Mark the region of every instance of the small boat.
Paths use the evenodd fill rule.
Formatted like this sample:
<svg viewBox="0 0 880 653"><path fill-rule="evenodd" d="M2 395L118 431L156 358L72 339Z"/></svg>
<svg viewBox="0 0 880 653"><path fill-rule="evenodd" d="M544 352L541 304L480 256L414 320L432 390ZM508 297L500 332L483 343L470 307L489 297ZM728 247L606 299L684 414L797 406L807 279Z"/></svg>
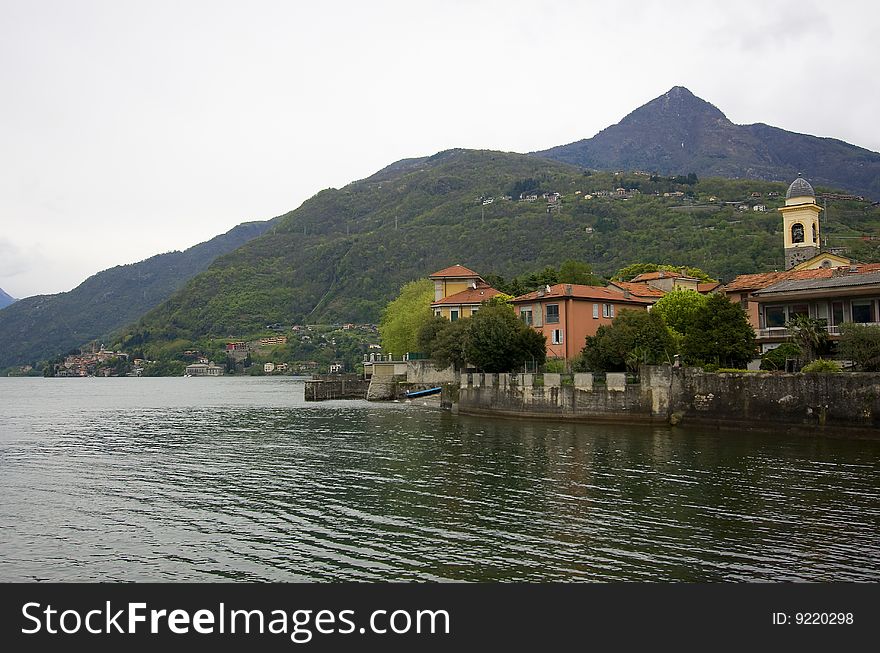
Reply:
<svg viewBox="0 0 880 653"><path fill-rule="evenodd" d="M408 398L414 398L428 396L440 393L442 391L442 387L436 387L418 391L406 392L405 395Z"/></svg>

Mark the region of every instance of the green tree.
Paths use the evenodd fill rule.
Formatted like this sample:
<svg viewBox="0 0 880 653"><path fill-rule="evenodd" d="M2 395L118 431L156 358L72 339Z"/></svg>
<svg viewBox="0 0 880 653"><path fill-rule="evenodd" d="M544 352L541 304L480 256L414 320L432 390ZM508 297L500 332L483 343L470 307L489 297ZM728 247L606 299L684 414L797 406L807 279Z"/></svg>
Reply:
<svg viewBox="0 0 880 653"><path fill-rule="evenodd" d="M880 371L880 328L868 325L853 323L845 323L840 326L841 337L839 343L839 350L841 357L852 362L860 371L873 372Z"/></svg>
<svg viewBox="0 0 880 653"><path fill-rule="evenodd" d="M433 359L433 350L435 341L440 333L446 329L451 322L441 316L434 316L429 320L421 325L417 333L417 350L422 353Z"/></svg>
<svg viewBox="0 0 880 653"><path fill-rule="evenodd" d="M704 282L716 282L717 280L712 278L700 268L688 266L677 266L665 264L647 263L636 263L624 267L620 269L612 276L612 280L621 281L629 281L641 274L645 273L661 271L675 272L698 279Z"/></svg>
<svg viewBox="0 0 880 653"><path fill-rule="evenodd" d="M558 278L560 283L587 285L595 286L604 285L603 279L593 273L592 265L581 261L567 260L560 265Z"/></svg>
<svg viewBox="0 0 880 653"><path fill-rule="evenodd" d="M732 302L720 294L712 294L694 317L692 328L685 336L682 343L682 352L689 363L698 365L713 364L727 368L743 368L755 357L755 333L748 320L747 314L739 304Z"/></svg>
<svg viewBox="0 0 880 653"><path fill-rule="evenodd" d="M441 318L446 323L436 330L429 345L430 355L437 367L444 368L451 366L458 370L466 366L466 347L468 335L468 328L471 318L466 318L451 322Z"/></svg>
<svg viewBox="0 0 880 653"><path fill-rule="evenodd" d="M787 342L763 354L760 369L772 371L785 369L786 360L791 359L800 359L803 355L799 346L792 342Z"/></svg>
<svg viewBox="0 0 880 653"><path fill-rule="evenodd" d="M518 319L513 309L507 305L484 306L469 321L465 343L465 352L467 360L478 368L488 372L505 372L518 369L527 361L535 360L539 366L546 361L546 344L544 336L526 325Z"/></svg>
<svg viewBox="0 0 880 653"><path fill-rule="evenodd" d="M635 369L641 364L655 364L669 361L675 353L675 339L660 315L652 312L637 310L624 310L614 320L612 324L599 327L595 336L587 337L585 346L581 354L585 366L594 371L622 371L628 368Z"/></svg>
<svg viewBox="0 0 880 653"><path fill-rule="evenodd" d="M387 305L383 312L379 327L380 338L384 351L399 355L418 349L418 334L421 327L432 319L431 303L434 297L433 283L428 279L419 279L405 284L401 289L399 296Z"/></svg>
<svg viewBox="0 0 880 653"><path fill-rule="evenodd" d="M791 335L792 340L804 354L807 361L815 360L818 355L827 351L829 342L828 333L824 326L826 322L803 315L798 315L789 320L786 325Z"/></svg>
<svg viewBox="0 0 880 653"><path fill-rule="evenodd" d="M695 316L707 301L707 296L692 290L679 288L668 293L658 300L652 308L652 312L657 313L662 317L666 325L682 336L691 329Z"/></svg>

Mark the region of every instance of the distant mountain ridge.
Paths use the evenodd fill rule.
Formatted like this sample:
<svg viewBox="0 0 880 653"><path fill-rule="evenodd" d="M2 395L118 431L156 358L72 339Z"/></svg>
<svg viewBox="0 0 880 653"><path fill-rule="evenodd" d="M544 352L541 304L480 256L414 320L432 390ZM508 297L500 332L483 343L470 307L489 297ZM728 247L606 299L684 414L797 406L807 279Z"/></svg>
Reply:
<svg viewBox="0 0 880 653"><path fill-rule="evenodd" d="M4 291L1 287L0 289L0 309L4 308L8 306L17 301L17 300Z"/></svg>
<svg viewBox="0 0 880 653"><path fill-rule="evenodd" d="M639 170L667 175L694 173L701 177L749 178L773 181L789 181L802 172L812 183L842 189L876 200L880 199L880 154L839 140L795 133L765 124L735 125L715 106L696 96L684 87L677 86L590 138L532 153L538 156L597 170Z"/></svg>
<svg viewBox="0 0 880 653"><path fill-rule="evenodd" d="M228 253L265 232L275 221L246 222L223 234L185 250L160 254L134 264L117 266L97 273L69 292L34 296L19 300L0 311L0 340L5 344L0 350L0 368L52 358L94 339L99 338L136 319L169 297L187 281L207 268L218 256Z"/></svg>

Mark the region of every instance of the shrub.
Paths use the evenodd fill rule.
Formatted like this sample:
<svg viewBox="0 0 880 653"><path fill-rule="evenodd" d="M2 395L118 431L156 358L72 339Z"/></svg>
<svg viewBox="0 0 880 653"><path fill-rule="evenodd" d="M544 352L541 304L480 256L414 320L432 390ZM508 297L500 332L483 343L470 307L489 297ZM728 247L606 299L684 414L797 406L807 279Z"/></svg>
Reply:
<svg viewBox="0 0 880 653"><path fill-rule="evenodd" d="M840 355L845 359L851 360L861 371L880 371L880 328L875 326L852 323L841 324Z"/></svg>
<svg viewBox="0 0 880 653"><path fill-rule="evenodd" d="M806 374L816 374L837 373L841 372L841 367L834 361L823 359L818 359L804 366L801 371Z"/></svg>
<svg viewBox="0 0 880 653"><path fill-rule="evenodd" d="M767 352L763 355L760 369L769 371L784 370L787 359L799 359L802 355L801 349L795 343L783 343L782 345Z"/></svg>

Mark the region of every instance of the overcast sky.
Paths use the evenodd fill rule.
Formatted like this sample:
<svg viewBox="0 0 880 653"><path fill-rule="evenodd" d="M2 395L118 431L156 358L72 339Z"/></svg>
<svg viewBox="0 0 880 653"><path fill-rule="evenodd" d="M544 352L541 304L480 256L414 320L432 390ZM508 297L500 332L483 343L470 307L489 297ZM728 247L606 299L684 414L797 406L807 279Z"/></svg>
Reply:
<svg viewBox="0 0 880 653"><path fill-rule="evenodd" d="M871 0L722 2L460 1L245 2L0 0L0 287L16 297L69 290L99 270L199 243L244 221L267 219L291 210L318 191L360 179L394 161L456 147L528 152L589 137L678 84L717 106L736 124L763 122L792 131L834 137L880 152L880 110L878 4Z"/></svg>

